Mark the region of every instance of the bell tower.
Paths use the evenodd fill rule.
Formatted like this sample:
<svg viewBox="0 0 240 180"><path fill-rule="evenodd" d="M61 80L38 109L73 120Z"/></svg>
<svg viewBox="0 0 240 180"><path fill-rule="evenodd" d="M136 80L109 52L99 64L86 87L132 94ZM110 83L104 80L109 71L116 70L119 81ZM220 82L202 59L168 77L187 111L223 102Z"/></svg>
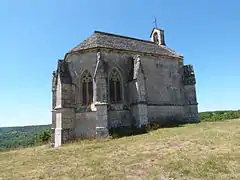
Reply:
<svg viewBox="0 0 240 180"><path fill-rule="evenodd" d="M159 45L165 45L163 46L167 45L165 43L164 30L157 28L153 28L153 29L150 36L152 42L154 42Z"/></svg>

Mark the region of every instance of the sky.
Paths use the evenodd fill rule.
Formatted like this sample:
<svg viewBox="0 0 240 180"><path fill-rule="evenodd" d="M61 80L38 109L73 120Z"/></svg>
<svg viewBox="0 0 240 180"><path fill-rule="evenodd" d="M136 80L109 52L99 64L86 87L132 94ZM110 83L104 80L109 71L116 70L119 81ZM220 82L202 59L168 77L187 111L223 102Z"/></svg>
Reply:
<svg viewBox="0 0 240 180"><path fill-rule="evenodd" d="M96 30L144 39L149 40L149 36L153 27L154 16L156 17L158 26L165 30L165 36L166 44L171 48L184 55L184 64L193 64L196 76L197 97L200 111L235 109L240 109L240 31L240 1L236 0L203 0L199 1L189 0L113 0L40 0L0 0L0 55L1 69L0 74L2 79L0 91L0 126L19 126L51 123L51 89L52 71L56 69L57 60L63 58L66 52L84 40Z"/></svg>

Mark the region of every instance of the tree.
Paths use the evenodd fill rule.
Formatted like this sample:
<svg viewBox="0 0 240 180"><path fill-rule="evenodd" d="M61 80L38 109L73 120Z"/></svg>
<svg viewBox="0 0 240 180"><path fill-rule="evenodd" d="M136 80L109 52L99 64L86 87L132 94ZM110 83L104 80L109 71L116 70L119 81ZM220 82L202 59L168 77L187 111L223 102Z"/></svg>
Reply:
<svg viewBox="0 0 240 180"><path fill-rule="evenodd" d="M51 137L50 129L45 129L41 131L38 133L38 138L37 138L40 143L45 143L49 141Z"/></svg>

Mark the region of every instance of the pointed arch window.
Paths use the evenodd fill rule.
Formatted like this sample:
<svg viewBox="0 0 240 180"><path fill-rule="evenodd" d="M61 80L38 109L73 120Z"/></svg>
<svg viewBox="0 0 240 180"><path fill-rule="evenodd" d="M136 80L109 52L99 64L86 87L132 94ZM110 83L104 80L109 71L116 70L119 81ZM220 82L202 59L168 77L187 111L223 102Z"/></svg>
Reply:
<svg viewBox="0 0 240 180"><path fill-rule="evenodd" d="M85 70L87 71L84 71L81 77L81 104L84 105L90 105L92 103L93 95L93 84L92 77L89 71Z"/></svg>
<svg viewBox="0 0 240 180"><path fill-rule="evenodd" d="M121 102L122 98L121 93L121 77L118 71L117 70L113 70L110 75L109 83L110 89L110 99L111 103L117 103Z"/></svg>

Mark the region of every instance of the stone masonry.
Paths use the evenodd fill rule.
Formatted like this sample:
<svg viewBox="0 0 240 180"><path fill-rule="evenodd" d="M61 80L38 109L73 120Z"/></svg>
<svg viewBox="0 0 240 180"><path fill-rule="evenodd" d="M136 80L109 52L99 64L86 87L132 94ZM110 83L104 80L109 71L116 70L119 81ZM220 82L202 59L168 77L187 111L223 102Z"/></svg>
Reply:
<svg viewBox="0 0 240 180"><path fill-rule="evenodd" d="M89 137L104 138L109 136L109 130L113 128L122 127L141 127L154 122L164 126L173 123L188 123L199 122L198 106L196 94L196 79L193 67L192 65L184 65L184 57L168 47L165 42L164 31L154 27L150 36L150 41L96 31L87 39L67 53L63 60L58 60L57 70L53 72L52 79L52 142L55 147L74 139L85 136Z"/></svg>

